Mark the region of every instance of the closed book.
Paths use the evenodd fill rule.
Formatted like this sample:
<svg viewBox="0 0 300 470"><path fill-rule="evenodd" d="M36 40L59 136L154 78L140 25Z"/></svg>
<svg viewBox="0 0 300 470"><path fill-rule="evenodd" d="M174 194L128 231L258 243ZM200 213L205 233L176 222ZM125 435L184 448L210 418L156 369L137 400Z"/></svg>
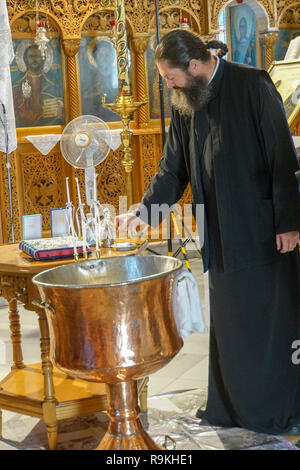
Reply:
<svg viewBox="0 0 300 470"><path fill-rule="evenodd" d="M43 238L42 239L26 240L21 241L19 245L19 249L30 256L36 260L44 260L53 259L73 257L74 253L74 245L72 237L66 236L65 237ZM81 240L77 240L76 246L77 254L82 256L83 252L83 247L80 241ZM91 249L87 251L91 254Z"/></svg>

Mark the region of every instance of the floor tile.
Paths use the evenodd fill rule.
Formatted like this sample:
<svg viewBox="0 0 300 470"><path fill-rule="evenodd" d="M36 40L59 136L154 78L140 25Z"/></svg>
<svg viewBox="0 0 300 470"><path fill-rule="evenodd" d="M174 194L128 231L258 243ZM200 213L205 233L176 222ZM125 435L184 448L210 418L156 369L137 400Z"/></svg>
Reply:
<svg viewBox="0 0 300 470"><path fill-rule="evenodd" d="M184 372L188 370L196 364L203 358L199 355L193 354L188 354L182 353L174 357L170 363L162 368L154 374L157 377L167 377L176 378L182 376Z"/></svg>
<svg viewBox="0 0 300 470"><path fill-rule="evenodd" d="M198 362L192 367L183 374L182 373L181 379L184 380L188 380L186 381L192 380L196 378L207 382L208 380L208 357L203 355L203 359Z"/></svg>
<svg viewBox="0 0 300 470"><path fill-rule="evenodd" d="M163 377L155 377L155 374L153 374L149 376L148 390L148 396L152 396L163 392L167 386L169 384L175 380L173 378Z"/></svg>

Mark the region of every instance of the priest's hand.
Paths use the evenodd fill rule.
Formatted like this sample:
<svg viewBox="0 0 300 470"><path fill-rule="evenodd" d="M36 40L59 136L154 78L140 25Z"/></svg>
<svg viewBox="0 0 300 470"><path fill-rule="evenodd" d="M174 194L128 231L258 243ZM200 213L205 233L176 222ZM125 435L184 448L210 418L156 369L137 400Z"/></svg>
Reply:
<svg viewBox="0 0 300 470"><path fill-rule="evenodd" d="M147 224L134 214L132 213L126 213L120 215L116 217L115 222L116 222L116 226L120 235L125 232L127 236L131 237L135 237L139 236L145 231L148 226ZM137 231L137 229L138 228L141 230Z"/></svg>
<svg viewBox="0 0 300 470"><path fill-rule="evenodd" d="M281 234L277 234L276 236L276 240L277 250L281 253L286 253L294 250L297 245L299 241L299 232L297 231L292 231L294 232L289 232Z"/></svg>

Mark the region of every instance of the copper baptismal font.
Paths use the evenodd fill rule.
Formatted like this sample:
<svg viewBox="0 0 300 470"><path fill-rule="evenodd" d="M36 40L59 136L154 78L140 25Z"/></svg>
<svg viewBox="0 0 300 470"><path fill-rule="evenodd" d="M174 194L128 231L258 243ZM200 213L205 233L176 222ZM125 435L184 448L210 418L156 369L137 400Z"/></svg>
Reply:
<svg viewBox="0 0 300 470"><path fill-rule="evenodd" d="M181 261L172 257L143 255L145 256L125 256L86 261L57 267L40 273L33 278L33 282L37 284L47 315L51 338L51 358L56 366L64 372L73 377L107 384L109 427L97 449L102 450L118 449L143 450L161 449L145 431L139 418L139 412L137 390L137 380L158 370L170 361L182 347L183 343L178 333L173 313L174 297L176 291L177 279L182 267Z"/></svg>

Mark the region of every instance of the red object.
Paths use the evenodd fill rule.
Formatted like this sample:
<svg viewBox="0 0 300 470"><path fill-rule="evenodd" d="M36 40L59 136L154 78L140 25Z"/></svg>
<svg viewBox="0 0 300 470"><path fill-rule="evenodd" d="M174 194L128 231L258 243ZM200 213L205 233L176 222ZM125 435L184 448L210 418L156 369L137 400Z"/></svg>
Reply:
<svg viewBox="0 0 300 470"><path fill-rule="evenodd" d="M115 25L115 20L111 20L110 23L110 24L113 28Z"/></svg>
<svg viewBox="0 0 300 470"><path fill-rule="evenodd" d="M236 0L236 3L239 4L243 3L243 0Z"/></svg>
<svg viewBox="0 0 300 470"><path fill-rule="evenodd" d="M183 18L179 20L181 21L180 22L184 23L188 23L188 18Z"/></svg>

